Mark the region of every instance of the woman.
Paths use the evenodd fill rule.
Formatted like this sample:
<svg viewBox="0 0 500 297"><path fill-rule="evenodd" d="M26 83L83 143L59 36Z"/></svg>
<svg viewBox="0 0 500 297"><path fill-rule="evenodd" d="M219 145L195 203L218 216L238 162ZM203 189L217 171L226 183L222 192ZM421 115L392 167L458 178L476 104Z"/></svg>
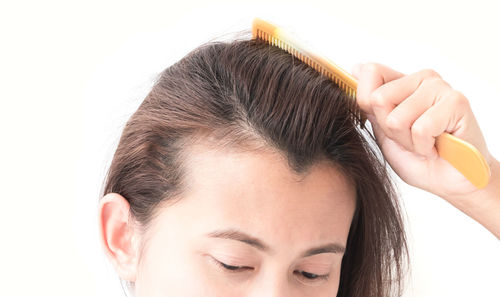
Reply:
<svg viewBox="0 0 500 297"><path fill-rule="evenodd" d="M490 155L465 97L450 88L435 72L427 70L406 76L381 65L369 64L358 67L353 73L359 80L357 103L350 99L332 82L284 51L256 40L244 40L227 43L215 42L203 45L163 72L147 97L127 123L109 170L99 208L100 225L104 250L121 278L135 296L375 296L399 295L407 261L407 247L398 201L384 164L371 143L368 130L359 125L360 106L370 121L378 144L385 158L402 179L413 185L439 195L477 220L499 237L500 231L495 212L499 211L499 163ZM446 130L476 145L486 157L492 169L492 182L484 190L475 190L472 185L436 154L432 137Z"/></svg>

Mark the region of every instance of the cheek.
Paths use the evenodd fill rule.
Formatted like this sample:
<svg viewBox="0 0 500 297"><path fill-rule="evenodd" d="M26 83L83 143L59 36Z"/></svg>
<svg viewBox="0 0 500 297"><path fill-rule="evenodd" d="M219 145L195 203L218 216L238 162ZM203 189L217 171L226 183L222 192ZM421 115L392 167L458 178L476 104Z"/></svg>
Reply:
<svg viewBox="0 0 500 297"><path fill-rule="evenodd" d="M231 289L228 283L218 276L218 271L209 263L207 258L200 255L185 253L187 254L178 254L173 256L151 257L143 262L141 266L136 284L136 297L197 297L201 296L212 297L219 297L234 296L235 288Z"/></svg>
<svg viewBox="0 0 500 297"><path fill-rule="evenodd" d="M138 266L137 277L135 285L135 297L159 297L204 296L206 291L204 279L202 278L203 274L198 263L195 263L194 258L189 252L187 241L184 237L176 233L161 232L155 235L149 242L143 253L141 261Z"/></svg>

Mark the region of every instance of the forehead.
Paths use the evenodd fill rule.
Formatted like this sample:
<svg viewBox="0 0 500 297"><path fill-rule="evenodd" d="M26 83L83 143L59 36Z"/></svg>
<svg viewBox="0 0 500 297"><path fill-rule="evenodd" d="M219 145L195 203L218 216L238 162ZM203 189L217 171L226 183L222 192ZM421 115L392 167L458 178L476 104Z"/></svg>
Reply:
<svg viewBox="0 0 500 297"><path fill-rule="evenodd" d="M185 189L179 202L165 209L165 213L171 212L183 217L192 230L199 233L213 229L228 228L236 228L250 233L272 244L273 239L277 245L286 243L299 245L305 241L321 242L334 240L345 244L355 205L355 189L337 168L325 162L316 164L303 175L298 175L289 168L286 160L281 154L270 150L248 151L232 151L224 149L214 149L201 145L197 145L190 148L185 160Z"/></svg>

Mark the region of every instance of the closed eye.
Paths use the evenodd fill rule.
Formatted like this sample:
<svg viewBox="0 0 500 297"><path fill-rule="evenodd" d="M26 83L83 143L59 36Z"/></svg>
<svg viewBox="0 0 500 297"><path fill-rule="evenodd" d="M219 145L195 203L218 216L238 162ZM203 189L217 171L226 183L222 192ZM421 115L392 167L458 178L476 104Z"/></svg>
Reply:
<svg viewBox="0 0 500 297"><path fill-rule="evenodd" d="M254 270L254 268L249 266L244 266L230 265L218 260L213 257L209 257L212 261L218 268L224 272L231 273L239 273L246 272L250 270ZM294 270L294 274L298 275L299 281L306 283L311 283L321 281L328 280L330 274L320 275L300 270Z"/></svg>
<svg viewBox="0 0 500 297"><path fill-rule="evenodd" d="M299 276L309 280L324 279L328 279L329 275L330 274L320 275L303 271L297 270L293 272L299 275Z"/></svg>
<svg viewBox="0 0 500 297"><path fill-rule="evenodd" d="M255 269L253 267L245 266L240 266L230 265L220 261L212 257L210 257L215 263L220 268L228 272L234 273L237 272L241 272L251 270Z"/></svg>

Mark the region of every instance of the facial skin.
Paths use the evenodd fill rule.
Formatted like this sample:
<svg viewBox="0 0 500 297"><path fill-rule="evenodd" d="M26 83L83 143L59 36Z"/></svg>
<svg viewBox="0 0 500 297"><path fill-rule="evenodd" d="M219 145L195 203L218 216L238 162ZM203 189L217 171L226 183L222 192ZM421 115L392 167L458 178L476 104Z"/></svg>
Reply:
<svg viewBox="0 0 500 297"><path fill-rule="evenodd" d="M325 163L317 163L302 177L292 172L283 157L276 152L266 151L236 153L198 146L193 148L187 163L187 190L179 201L174 204L161 208L151 227L140 240L146 240L139 262L135 243L127 246L127 240L118 240L119 236L131 239L118 225L126 221L126 207L122 207L125 200L117 194L108 194L107 200L111 205L101 205L101 223L107 253L121 277L135 282L135 293L137 297L260 296L317 296L335 297L338 289L341 263L355 206L355 189L334 167ZM220 262L230 266L224 267Z"/></svg>

